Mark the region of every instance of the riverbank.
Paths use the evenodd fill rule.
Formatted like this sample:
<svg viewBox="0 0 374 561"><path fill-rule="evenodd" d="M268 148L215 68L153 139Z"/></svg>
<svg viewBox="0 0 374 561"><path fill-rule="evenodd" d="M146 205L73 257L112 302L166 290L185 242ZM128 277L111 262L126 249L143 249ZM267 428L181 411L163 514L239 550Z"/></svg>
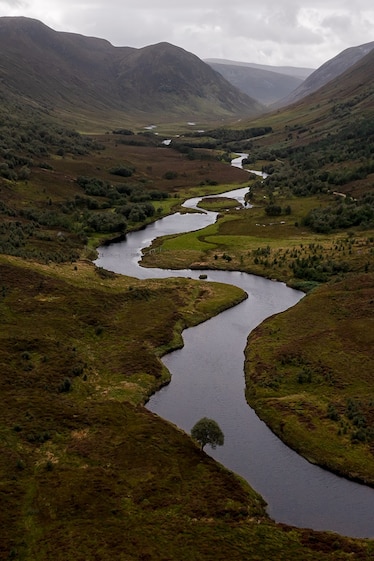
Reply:
<svg viewBox="0 0 374 561"><path fill-rule="evenodd" d="M268 320L249 335L245 356L246 394L248 402L260 416L281 439L312 462L350 479L374 486L374 458L373 454L374 396L372 374L374 367L372 352L374 344L374 329L372 307L374 296L374 274L347 277L342 281L320 287L307 296L294 308L282 315Z"/></svg>
<svg viewBox="0 0 374 561"><path fill-rule="evenodd" d="M373 449L374 418L370 397L374 395L373 380L366 376L360 389L357 384L362 372L373 372L373 366L367 348L373 348L373 331L365 315L371 308L367 293L356 289L356 285L370 267L373 245L372 231L347 234L318 235L282 221L272 222L271 226L260 226L261 207L228 212L213 224L200 231L156 239L150 247L155 250L142 257L142 265L149 267L205 269L216 270L239 270L286 282L290 286L311 293L311 299L307 298L297 307L302 317L295 322L292 311L284 313L285 342L291 325L301 323L310 335L305 334L312 358L297 358L290 368L292 383L287 391L284 381L287 366L280 364L276 353L268 356L266 350L258 352L263 371L260 381L252 380L252 371L261 368L255 363L252 368L251 338L247 348L246 376L248 401L279 438L313 462L345 477L372 485L374 480ZM331 322L336 317L349 317L352 306L358 315L362 309L362 319L348 325L345 335L340 334L340 324ZM339 308L341 294L339 281L350 285L348 310ZM316 203L315 197L293 206L300 215ZM315 325L309 322L308 301L315 301L316 314ZM268 341L259 328L256 332L256 348L262 349L262 336L265 350ZM333 340L344 341L344 350L337 352ZM328 387L327 395L309 399L303 395L325 392ZM327 335L319 335L319 325L331 327ZM293 339L296 348L301 345L297 328ZM352 412L346 411L350 402L356 410L351 419L346 416ZM277 341L283 342L283 328L277 330ZM329 305L325 303L324 290L330 295ZM259 397L252 395L251 388L255 388ZM310 370L314 383L309 383L310 374L305 372ZM273 386L283 388L272 393ZM288 391L290 395L287 402L285 395ZM283 415L291 422L282 420ZM268 389L258 388L262 384ZM367 341L371 334L369 346Z"/></svg>
<svg viewBox="0 0 374 561"><path fill-rule="evenodd" d="M237 349L235 345L239 340L230 340L230 352L223 355L217 353L228 344L228 336L232 328L225 329L226 336L223 341L219 342L219 338L213 335L212 350L216 366L210 371L205 353L208 349L207 342L211 334L211 328L203 324L201 340L195 341L193 347L187 347L182 350L165 357L167 368L172 356L187 353L186 364L188 369L179 379L187 382L187 387L180 389L174 399L169 400L173 410L173 414L157 406L157 413L183 428L188 432L197 418L187 420L179 417L185 415L186 395L190 396L191 404L187 408L190 414L199 415L195 410L197 402L204 396L200 417L204 415L211 400L206 397L210 395L210 384L207 388L199 389L203 379L199 374L203 365L212 375L219 371L218 365L226 364L225 360L230 359L225 368L225 372L236 371L232 364L238 360L238 386L239 392L233 405L226 404L227 398L232 395L233 387L224 392L219 400L223 407L224 414L234 411L238 415L238 407L243 399L243 414L251 412L243 398L243 382L242 375L243 367L242 354L247 335L257 324L250 326L245 319L244 338ZM340 525L339 521L342 513L349 511L346 505L340 505L333 496L328 500L331 491L336 485L327 480L323 490L316 490L325 478L329 479L325 473L322 477L320 473L309 473L307 461L300 468L300 472L297 476L301 484L295 487L296 475L293 470L299 462L300 458L296 456L288 466L282 476L282 483L278 482L274 494L268 496L269 482L278 481L273 472L265 477L263 489L256 484L256 488L269 500L275 516L276 509L273 509L273 501L279 490L283 488L285 480L292 472L292 482L287 488L288 503L285 509L279 504L281 514L277 519L282 521L282 516L286 515L286 520L291 523L300 524L317 527L321 529L319 517L309 520L306 514L310 505L312 511L316 513L323 513L327 518L327 522L332 524L321 528L338 529L344 532L353 531L350 517ZM137 261L142 256L141 248L148 247L152 239L157 238L166 232L193 230L190 234L181 234L183 244L190 236L192 241L196 236L199 244L207 230L217 226L215 215L196 214L188 216L175 215L164 219L157 224L150 226L146 232L140 232L129 235L125 243L116 244L102 249L98 263L105 267L118 272L130 274L136 277L146 278L170 276L200 276L201 270L170 270L139 267ZM370 503L371 494L365 497L360 493L360 489L344 489L340 495L346 499L361 496L363 512L354 518L363 522L367 519L371 520L370 512L374 506ZM248 277L240 273L208 270L204 271L208 280L220 280L227 283L240 283ZM251 289L251 284L245 288L248 294L252 294L253 303L253 289L256 285L269 287L265 299L270 304L274 299L269 295L274 293L283 286L278 283L272 283L261 278L250 276L251 282L256 283ZM240 431L242 426L253 425L253 419L243 421L231 431L228 443L234 442L239 438L243 445L245 437ZM288 513L294 512L294 505L309 487L313 489L313 497L309 496L302 499L302 504L309 506L297 511L297 518L288 519ZM239 465L232 464L232 460L238 459L235 450L231 450L228 458L216 458L237 473L243 474ZM156 394L149 404L153 410L153 402L159 403L162 396L173 395L176 379L174 374L171 386ZM279 296L280 307L272 307L262 318L284 310L286 294L293 293L284 287L285 294ZM285 454L277 449L272 456L279 463L281 453L285 460L289 454L289 449ZM245 478L253 484L256 480L253 473L249 474L245 473ZM194 357L205 351L198 364L193 365ZM236 319L234 333L240 319L237 315L239 308L233 308ZM258 298L262 303L260 309L265 312L264 303L264 296L259 293ZM315 500L317 496L323 499L323 505L315 506ZM255 317L249 308L243 319ZM268 473L265 464L261 464L260 474ZM252 445L246 443L240 450L250 450ZM260 443L267 441L267 437L261 433ZM192 371L198 375L198 380L192 381ZM369 524L366 535L371 535L373 531ZM302 474L304 474L309 483L307 489ZM209 224L208 228L201 229L205 222ZM217 410L210 416L217 419ZM208 323L220 321L220 316ZM184 396L183 403L179 403L178 398ZM273 445L269 442L268 450L273 450ZM160 239L173 239L174 235L170 234L167 238ZM203 348L199 350L201 341L204 341ZM293 500L293 493L297 489L297 495ZM333 513L327 514L333 505ZM285 493L281 493L281 504ZM245 466L251 465L250 458ZM175 374L175 364L171 370ZM299 294L293 304L300 298ZM256 449L256 457L260 456ZM194 199L194 205L199 201ZM212 381L213 386L216 387L216 383ZM230 311L224 315L231 315ZM217 387L222 385L221 380ZM188 337L186 331L184 338ZM162 250L157 256L162 255ZM369 503L364 507L368 499Z"/></svg>

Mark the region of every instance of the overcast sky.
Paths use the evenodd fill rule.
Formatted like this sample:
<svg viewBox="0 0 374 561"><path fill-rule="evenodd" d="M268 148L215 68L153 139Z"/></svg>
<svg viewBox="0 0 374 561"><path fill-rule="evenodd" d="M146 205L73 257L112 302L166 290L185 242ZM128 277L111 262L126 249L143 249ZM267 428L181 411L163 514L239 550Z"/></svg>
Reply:
<svg viewBox="0 0 374 561"><path fill-rule="evenodd" d="M0 16L25 16L37 19L58 31L67 31L106 39L116 46L128 46L137 48L165 41L181 47L203 58L219 58L263 64L299 66L316 68L348 47L360 45L374 40L374 0L54 0L0 0Z"/></svg>

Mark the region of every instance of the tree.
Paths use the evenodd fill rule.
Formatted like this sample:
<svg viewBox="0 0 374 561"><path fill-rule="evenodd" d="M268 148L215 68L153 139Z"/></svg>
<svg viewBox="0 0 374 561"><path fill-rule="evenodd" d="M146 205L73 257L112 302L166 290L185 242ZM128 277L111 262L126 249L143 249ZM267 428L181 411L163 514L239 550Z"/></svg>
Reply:
<svg viewBox="0 0 374 561"><path fill-rule="evenodd" d="M280 206L275 204L271 204L270 202L265 208L265 213L269 216L277 216L281 215L282 210Z"/></svg>
<svg viewBox="0 0 374 561"><path fill-rule="evenodd" d="M209 444L214 450L217 445L222 446L224 443L224 435L218 424L212 419L206 418L208 417L204 417L195 423L191 431L191 435L194 439L198 441L200 445L202 451L206 444Z"/></svg>

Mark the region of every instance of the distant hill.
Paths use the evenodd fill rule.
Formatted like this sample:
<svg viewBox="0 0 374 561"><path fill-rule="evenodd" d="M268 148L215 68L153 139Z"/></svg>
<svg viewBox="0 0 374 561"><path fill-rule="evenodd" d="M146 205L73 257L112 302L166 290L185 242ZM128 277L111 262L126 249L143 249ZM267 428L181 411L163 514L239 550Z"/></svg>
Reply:
<svg viewBox="0 0 374 561"><path fill-rule="evenodd" d="M316 91L326 84L340 76L348 69L354 65L374 48L374 42L370 42L356 47L349 48L343 51L335 57L324 64L314 72L298 87L291 93L276 104L277 108L291 104Z"/></svg>
<svg viewBox="0 0 374 561"><path fill-rule="evenodd" d="M233 66L237 66L245 68L250 68L287 75L304 80L311 74L314 72L314 68L299 67L287 66L282 66L264 65L255 63L239 61L234 61L225 59L213 58L205 59L203 60L210 65L215 64Z"/></svg>
<svg viewBox="0 0 374 561"><path fill-rule="evenodd" d="M3 101L13 101L50 111L73 121L79 115L84 115L89 119L119 121L133 114L147 122L153 118L166 119L209 120L257 115L263 110L263 106L235 88L196 56L182 49L166 43L162 43L139 49L127 47L115 47L105 40L69 33L54 31L39 21L21 17L1 17L0 23L0 97Z"/></svg>
<svg viewBox="0 0 374 561"><path fill-rule="evenodd" d="M240 90L251 97L260 101L266 105L272 104L288 95L302 83L304 78L294 75L282 73L281 71L268 70L265 66L245 64L226 61L220 62L215 62L208 60L208 64L215 70L220 73L223 77ZM274 67L268 67L269 69Z"/></svg>

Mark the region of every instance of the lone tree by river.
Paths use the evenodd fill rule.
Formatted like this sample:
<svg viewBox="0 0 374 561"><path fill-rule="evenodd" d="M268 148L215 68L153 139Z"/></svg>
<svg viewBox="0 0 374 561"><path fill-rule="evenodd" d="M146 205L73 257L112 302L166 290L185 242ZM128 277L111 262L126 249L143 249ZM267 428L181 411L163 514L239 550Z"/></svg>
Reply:
<svg viewBox="0 0 374 561"><path fill-rule="evenodd" d="M203 417L194 425L191 431L191 435L194 439L198 441L200 445L202 450L207 443L214 449L215 449L217 445L222 446L224 443L224 435L217 422L212 419L206 418L208 417Z"/></svg>

